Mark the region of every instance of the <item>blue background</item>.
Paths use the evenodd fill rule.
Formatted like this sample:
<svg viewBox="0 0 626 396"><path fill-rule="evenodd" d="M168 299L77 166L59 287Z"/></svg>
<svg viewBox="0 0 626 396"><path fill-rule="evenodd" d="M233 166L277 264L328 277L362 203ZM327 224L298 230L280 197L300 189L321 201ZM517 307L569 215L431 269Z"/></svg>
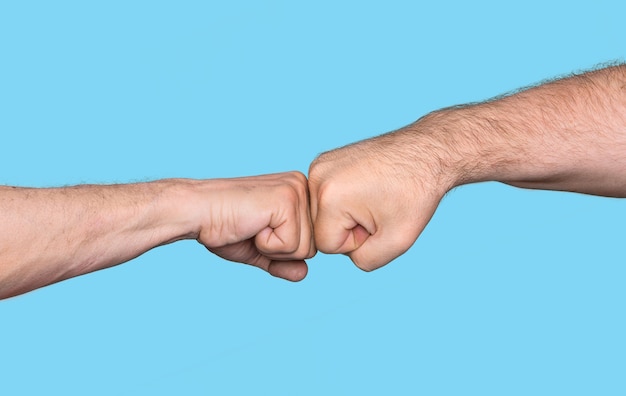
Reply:
<svg viewBox="0 0 626 396"><path fill-rule="evenodd" d="M483 395L626 394L626 269L623 256L626 201L564 193L521 190L491 182L458 188L448 195L420 239L409 252L375 273L362 273L345 257L320 254L310 261L309 277L298 285L275 279L256 269L223 261L192 241L158 248L127 264L70 280L0 303L0 395L61 394L65 395L344 394L478 394ZM311 160L322 151L398 128L439 107L480 100L546 79L626 57L626 10L615 2L559 2L531 1L512 5L499 2L243 2L21 1L0 4L0 184L36 186L143 181L167 177L213 178L307 169Z"/></svg>

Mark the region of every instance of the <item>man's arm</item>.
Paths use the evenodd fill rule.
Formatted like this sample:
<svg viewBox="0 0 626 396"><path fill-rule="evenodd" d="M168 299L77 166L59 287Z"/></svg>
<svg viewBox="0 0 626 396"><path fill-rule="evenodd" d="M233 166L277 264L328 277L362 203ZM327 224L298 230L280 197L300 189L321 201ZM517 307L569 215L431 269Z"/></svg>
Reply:
<svg viewBox="0 0 626 396"><path fill-rule="evenodd" d="M258 266L276 276L295 281L305 278L307 267L303 260L315 254L309 215L306 177L298 172L244 178L204 180L171 179L145 183L107 186L93 185L45 189L0 187L0 298L14 296L59 281L126 262L157 246L183 239L196 239L211 251L226 259Z"/></svg>
<svg viewBox="0 0 626 396"><path fill-rule="evenodd" d="M346 253L363 270L372 270L384 265L406 251L415 241L432 216L444 194L455 186L482 181L499 181L520 187L569 191L618 197L626 197L626 66L620 65L552 82L493 101L437 111L400 130L325 153L316 159L310 167L309 182L316 243L319 250L328 253Z"/></svg>

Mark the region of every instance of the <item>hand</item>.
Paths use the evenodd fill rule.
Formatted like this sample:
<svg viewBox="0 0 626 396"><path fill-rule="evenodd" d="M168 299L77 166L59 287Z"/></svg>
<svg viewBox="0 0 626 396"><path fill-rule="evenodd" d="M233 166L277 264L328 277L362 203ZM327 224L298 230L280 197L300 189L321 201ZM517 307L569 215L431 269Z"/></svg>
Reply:
<svg viewBox="0 0 626 396"><path fill-rule="evenodd" d="M415 126L324 153L311 164L309 175L309 186L311 194L311 214L314 225L316 246L319 250L326 253L346 253L358 267L366 271L374 270L386 264L409 249L429 221L442 197L452 185L450 180L446 177L435 154L437 150L431 146L432 141Z"/></svg>
<svg viewBox="0 0 626 396"><path fill-rule="evenodd" d="M253 265L265 270L274 276L297 282L307 275L307 266L304 259L313 257L316 253L309 211L307 181L305 176L299 171L242 178L209 180L210 190L201 196L206 200L197 201L202 209L199 215L203 220L197 240L206 246L208 250L227 260Z"/></svg>

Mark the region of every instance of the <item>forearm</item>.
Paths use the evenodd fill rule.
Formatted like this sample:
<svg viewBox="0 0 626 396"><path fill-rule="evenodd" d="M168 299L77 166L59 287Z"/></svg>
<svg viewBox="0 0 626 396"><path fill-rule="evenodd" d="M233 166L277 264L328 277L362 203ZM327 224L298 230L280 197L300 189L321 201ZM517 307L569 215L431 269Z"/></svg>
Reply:
<svg viewBox="0 0 626 396"><path fill-rule="evenodd" d="M470 106L443 110L425 117L402 133L412 133L417 142L427 142L427 146L434 146L433 152L443 166L442 172L450 176L448 188L465 183L494 180L521 187L570 191L610 196L626 197L626 66L620 66L600 70L539 86L498 100Z"/></svg>
<svg viewBox="0 0 626 396"><path fill-rule="evenodd" d="M499 181L522 187L561 190L612 196L626 196L626 68L622 66L605 69L539 86L501 99L479 104L446 109L434 112L399 130L324 153L314 160L309 171L311 210L317 247L322 252L347 254L359 268L369 271L384 265L409 249L427 224L445 193L457 185L483 181Z"/></svg>
<svg viewBox="0 0 626 396"><path fill-rule="evenodd" d="M187 190L186 185L191 182L180 180L164 180L156 182L112 186L90 185L62 188L40 189L0 187L0 216L2 220L0 231L0 298L5 298L72 277L112 266L129 260L154 247L185 238L196 238L198 230L182 211L187 210L180 203Z"/></svg>

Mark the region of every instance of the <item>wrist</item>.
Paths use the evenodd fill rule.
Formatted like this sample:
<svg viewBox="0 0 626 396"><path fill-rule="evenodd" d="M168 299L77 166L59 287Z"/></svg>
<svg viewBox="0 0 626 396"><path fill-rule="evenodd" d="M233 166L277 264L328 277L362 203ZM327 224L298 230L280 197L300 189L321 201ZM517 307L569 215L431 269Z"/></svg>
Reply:
<svg viewBox="0 0 626 396"><path fill-rule="evenodd" d="M428 114L413 125L420 130L424 140L428 142L425 146L438 158L440 178L448 190L460 185L488 181L501 181L506 182L516 179L523 179L533 172L529 167L536 165L541 169L540 164L528 164L531 155L518 136L513 136L511 127L497 114L498 110L486 104L444 109Z"/></svg>
<svg viewBox="0 0 626 396"><path fill-rule="evenodd" d="M156 219L156 229L164 230L160 233L160 244L166 244L185 239L197 239L201 229L201 215L199 211L202 206L201 191L207 189L207 182L193 179L163 179L149 183L153 190L153 198L151 206L151 217Z"/></svg>
<svg viewBox="0 0 626 396"><path fill-rule="evenodd" d="M449 108L432 112L419 119L414 123L395 132L396 140L409 150L406 156L414 166L413 173L417 176L416 181L428 180L428 190L435 189L437 194L442 196L454 187L464 184L483 181L488 178L485 149L480 150L480 138L476 132L482 129L478 126L479 118L467 112L465 108Z"/></svg>

